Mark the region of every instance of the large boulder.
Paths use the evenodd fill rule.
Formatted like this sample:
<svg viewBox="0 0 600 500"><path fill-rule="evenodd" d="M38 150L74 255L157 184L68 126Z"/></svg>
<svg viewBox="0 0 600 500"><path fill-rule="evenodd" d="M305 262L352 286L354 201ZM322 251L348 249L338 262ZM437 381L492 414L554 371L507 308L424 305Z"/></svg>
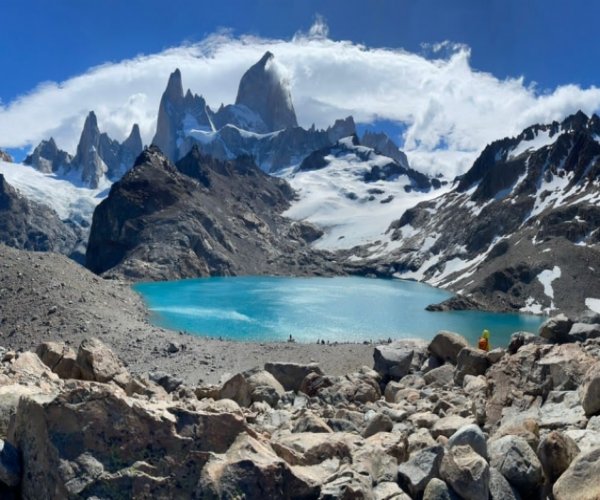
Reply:
<svg viewBox="0 0 600 500"><path fill-rule="evenodd" d="M450 437L447 444L449 448L456 446L468 445L477 453L482 457L487 460L488 458L487 443L485 435L479 426L474 424L470 424L460 428L453 434Z"/></svg>
<svg viewBox="0 0 600 500"><path fill-rule="evenodd" d="M322 371L317 363L304 364L289 362L270 362L265 364L264 369L272 375L283 387L285 391L292 391L296 392L300 389L303 379L310 373L315 373L322 375Z"/></svg>
<svg viewBox="0 0 600 500"><path fill-rule="evenodd" d="M571 500L575 498L579 500L595 500L600 498L600 446L586 453L582 453L575 458L568 468L560 477L554 485L552 491L556 500Z"/></svg>
<svg viewBox="0 0 600 500"><path fill-rule="evenodd" d="M540 424L540 428L551 429L582 428L588 423L577 392L578 391L551 391L548 395L544 403L539 410Z"/></svg>
<svg viewBox="0 0 600 500"><path fill-rule="evenodd" d="M76 379L81 378L81 371L77 363L77 355L73 349L63 343L51 342L44 342L38 346L36 352L38 356L48 367L62 379Z"/></svg>
<svg viewBox="0 0 600 500"><path fill-rule="evenodd" d="M507 350L509 354L515 354L522 346L532 344L543 344L547 343L547 340L531 332L520 331L512 333L510 340Z"/></svg>
<svg viewBox="0 0 600 500"><path fill-rule="evenodd" d="M414 497L422 494L431 479L439 476L439 469L444 453L444 448L438 445L418 451L410 456L409 460L401 464L398 468L398 482L402 488Z"/></svg>
<svg viewBox="0 0 600 500"><path fill-rule="evenodd" d="M82 341L79 347L76 360L83 380L95 381L105 383L126 375L127 371L118 357L106 346L99 340L95 338L91 338Z"/></svg>
<svg viewBox="0 0 600 500"><path fill-rule="evenodd" d="M489 495L489 466L485 459L468 445L458 445L453 447L445 454L441 463L440 474L443 479L465 500L474 500L487 499Z"/></svg>
<svg viewBox="0 0 600 500"><path fill-rule="evenodd" d="M488 450L490 457L490 465L495 468L518 490L520 494L526 498L533 498L540 493L543 482L543 475L541 463L533 450L523 438L508 435L489 443Z"/></svg>
<svg viewBox="0 0 600 500"><path fill-rule="evenodd" d="M295 433L274 438L271 443L274 451L283 459L291 465L315 465L319 464L325 460L334 458L351 460L351 449L354 443L360 442L359 436L343 433Z"/></svg>
<svg viewBox="0 0 600 500"><path fill-rule="evenodd" d="M580 389L580 393L581 403L586 415L589 416L595 415L600 413L600 362L598 362L590 367L586 374Z"/></svg>
<svg viewBox="0 0 600 500"><path fill-rule="evenodd" d="M182 407L128 398L123 390L112 384L99 384L91 382L77 382L74 387L52 398L21 397L16 416L9 432L11 439L22 454L23 471L21 489L24 498L135 498L143 495L158 498L175 498L183 491L192 492L198 482L201 470L211 453L225 453L240 433L247 429L243 416L232 413L215 413L189 410Z"/></svg>
<svg viewBox="0 0 600 500"><path fill-rule="evenodd" d="M265 370L253 369L240 374L235 375L225 382L219 393L220 399L231 399L237 402L241 406L248 407L254 402L263 401L272 406L276 404L285 391L283 387L275 378L272 374Z"/></svg>
<svg viewBox="0 0 600 500"><path fill-rule="evenodd" d="M387 344L376 346L373 353L374 361L374 370L378 372L382 377L384 381L400 379L409 373L412 364L415 357L420 359L423 358L427 347L426 343L422 341L401 340Z"/></svg>
<svg viewBox="0 0 600 500"><path fill-rule="evenodd" d="M471 375L476 376L485 374L486 371L490 365L486 352L482 350L470 347L464 347L459 353L457 357L455 380L457 384L462 385L465 375Z"/></svg>
<svg viewBox="0 0 600 500"><path fill-rule="evenodd" d="M542 324L539 330L539 336L553 343L561 343L569 341L569 332L574 322L562 313L549 319Z"/></svg>
<svg viewBox="0 0 600 500"><path fill-rule="evenodd" d="M403 433L398 433L382 432L368 438L352 451L352 468L361 474L371 476L373 483L388 482L392 481L396 483L398 465L408 458L408 443L406 437Z"/></svg>
<svg viewBox="0 0 600 500"><path fill-rule="evenodd" d="M440 359L446 361L456 364L457 360L458 354L464 347L468 347L469 345L468 341L459 334L447 331L439 331L430 343L428 348L431 353Z"/></svg>
<svg viewBox="0 0 600 500"><path fill-rule="evenodd" d="M579 449L577 445L571 438L556 431L552 431L541 439L540 443L537 450L537 454L541 462L546 480L549 484L553 484L569 466L573 460L579 453Z"/></svg>
<svg viewBox="0 0 600 500"><path fill-rule="evenodd" d="M583 342L589 339L594 339L600 337L600 324L574 323L571 327L568 334L569 341L572 342L579 341Z"/></svg>
<svg viewBox="0 0 600 500"><path fill-rule="evenodd" d="M196 491L195 498L238 498L262 500L266 498L316 498L320 490L319 484L295 474L291 467L283 460L275 454L268 444L246 434L241 434L223 456L214 455L203 469Z"/></svg>

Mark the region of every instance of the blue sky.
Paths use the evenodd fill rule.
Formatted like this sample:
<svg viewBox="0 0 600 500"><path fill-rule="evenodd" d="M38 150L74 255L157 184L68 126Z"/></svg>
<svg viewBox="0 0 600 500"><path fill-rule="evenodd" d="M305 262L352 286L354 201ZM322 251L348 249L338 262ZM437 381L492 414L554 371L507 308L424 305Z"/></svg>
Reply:
<svg viewBox="0 0 600 500"><path fill-rule="evenodd" d="M600 60L600 45L595 41L600 7L586 1L494 0L222 0L218 2L171 0L2 0L0 7L0 67L4 69L0 87L0 147L28 151L41 140L53 136L61 147L73 153L86 113L95 109L101 130L122 141L136 121L146 142L152 141L158 103L170 71L181 67L185 87L204 95L212 107L233 101L241 74L267 50L273 51L284 75L289 80L300 125L324 127L351 113L363 128L384 127L408 154L412 165L424 171L451 175L463 172L489 141L517 133L530 124L561 119L581 108L589 114L600 109L600 83L596 62ZM442 42L451 42L440 51L432 48ZM318 13L327 25L314 23Z"/></svg>
<svg viewBox="0 0 600 500"><path fill-rule="evenodd" d="M0 84L0 99L6 103L45 80L61 81L101 63L129 58L141 53L153 53L185 41L197 41L220 28L230 28L237 34L256 34L264 37L289 38L299 29L308 29L317 12L324 16L329 26L331 38L349 40L375 47L395 47L417 52L423 43L434 43L446 40L467 44L472 48L472 64L474 68L492 73L500 78L523 75L527 81L537 81L542 88L551 88L559 84L577 83L583 86L600 83L596 64L600 57L600 45L597 41L597 23L600 16L600 4L583 0L560 1L556 0L373 0L224 0L220 1L146 0L3 0L1 5L0 64L9 70L11 77Z"/></svg>

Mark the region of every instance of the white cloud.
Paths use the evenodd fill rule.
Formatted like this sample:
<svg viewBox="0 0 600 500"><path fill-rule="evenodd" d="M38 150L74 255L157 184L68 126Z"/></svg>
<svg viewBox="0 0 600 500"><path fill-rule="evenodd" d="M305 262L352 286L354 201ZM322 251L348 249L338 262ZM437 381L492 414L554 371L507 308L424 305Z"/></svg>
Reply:
<svg viewBox="0 0 600 500"><path fill-rule="evenodd" d="M404 122L408 125L401 141L414 167L431 172L440 172L450 175L463 172L487 143L507 135L514 135L530 124L561 118L580 109L590 113L600 109L600 89L565 85L541 95L534 86L525 86L522 78L501 80L490 74L477 71L470 66L470 50L467 46L447 43L429 47L429 55L411 53L401 50L370 48L352 42L329 40L326 22L320 16L307 34L298 33L290 40L275 40L247 36L236 38L227 32L217 33L200 42L93 68L83 74L60 83L44 83L25 95L0 107L0 147L30 147L52 134L62 148L74 151L85 116L91 108L96 111L101 129L122 141L134 122L139 122L145 142L152 140L159 100L170 73L177 67L181 69L185 86L204 96L211 107L234 101L240 76L267 50L272 51L290 82L295 108L301 125L325 127L338 118L353 114L357 121L367 122L382 119Z"/></svg>

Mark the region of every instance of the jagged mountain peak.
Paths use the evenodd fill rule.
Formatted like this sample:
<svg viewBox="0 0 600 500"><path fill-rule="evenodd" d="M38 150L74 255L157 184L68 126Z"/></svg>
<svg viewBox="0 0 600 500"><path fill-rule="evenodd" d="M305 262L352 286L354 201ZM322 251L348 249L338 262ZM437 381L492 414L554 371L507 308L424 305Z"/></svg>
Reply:
<svg viewBox="0 0 600 500"><path fill-rule="evenodd" d="M143 144L139 127L139 126L136 122L132 127L131 131L129 135L121 145L131 151L137 152L136 156L141 152L143 148Z"/></svg>
<svg viewBox="0 0 600 500"><path fill-rule="evenodd" d="M182 75L180 70L177 68L170 74L167 85L163 98L165 97L171 101L176 101L180 100L184 98L183 86L182 81Z"/></svg>
<svg viewBox="0 0 600 500"><path fill-rule="evenodd" d="M267 127L268 131L275 131L298 126L297 120L288 83L282 78L274 64L274 56L271 52L267 51L258 62L251 66L241 78L235 103L237 105L243 105L255 112L261 117Z"/></svg>

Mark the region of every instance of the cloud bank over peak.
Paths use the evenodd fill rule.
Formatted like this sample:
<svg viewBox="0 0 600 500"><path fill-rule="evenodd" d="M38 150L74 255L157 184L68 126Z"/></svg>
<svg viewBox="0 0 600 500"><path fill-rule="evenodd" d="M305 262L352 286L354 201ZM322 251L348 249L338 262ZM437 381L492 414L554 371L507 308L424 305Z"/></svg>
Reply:
<svg viewBox="0 0 600 500"><path fill-rule="evenodd" d="M419 54L397 49L368 47L348 41L329 40L326 22L318 16L308 33L296 33L290 40L270 39L253 36L236 37L226 31L214 34L199 42L92 68L83 74L59 83L47 82L11 102L0 105L0 147L33 147L41 140L53 136L61 148L74 152L86 114L92 109L97 113L100 129L121 141L127 136L134 121L139 124L144 141L148 143L154 134L159 101L170 73L177 67L182 71L184 87L204 96L214 110L222 103L234 103L239 81L243 73L268 50L275 54L278 69L289 82L299 122L302 126L326 127L336 119L352 114L357 122L369 123L379 119L405 123L403 136L394 138L402 145L414 167L433 173L442 173L449 176L464 172L484 146L495 139L516 134L533 123L557 120L580 109L589 114L600 109L600 89L567 85L542 93L521 78L501 79L473 68L470 63L470 47L449 42L428 46Z"/></svg>

